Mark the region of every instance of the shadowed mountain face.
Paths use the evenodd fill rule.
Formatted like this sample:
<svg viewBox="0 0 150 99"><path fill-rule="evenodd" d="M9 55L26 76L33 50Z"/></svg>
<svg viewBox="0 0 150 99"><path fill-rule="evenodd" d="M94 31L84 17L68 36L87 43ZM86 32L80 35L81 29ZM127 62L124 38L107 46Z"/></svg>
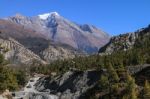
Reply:
<svg viewBox="0 0 150 99"><path fill-rule="evenodd" d="M107 34L101 30L100 30L93 26L85 24L86 25L79 25L64 18L57 13L55 12L51 12L53 13L49 13L41 15L40 15L33 17L28 17L20 15L19 14L13 17L6 18L6 20L8 20L11 22L16 23L20 25L23 25L24 28L27 28L32 30L40 36L44 36L45 39L51 40L54 42L66 44L73 47L73 48L81 50L85 52L90 53L97 52L99 48L100 47L104 45L109 41L109 37L108 34Z"/></svg>

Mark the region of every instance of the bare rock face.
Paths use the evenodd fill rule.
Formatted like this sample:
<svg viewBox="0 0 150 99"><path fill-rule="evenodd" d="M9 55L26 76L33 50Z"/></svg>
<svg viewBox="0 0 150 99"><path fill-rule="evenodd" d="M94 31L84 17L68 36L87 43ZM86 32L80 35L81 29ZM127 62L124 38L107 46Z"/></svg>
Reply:
<svg viewBox="0 0 150 99"><path fill-rule="evenodd" d="M82 55L82 52L80 55L80 52L73 49L60 46L57 46L57 44L53 46L51 45L49 45L48 48L45 49L41 51L39 55L43 58L42 59L46 60L48 62L49 60L49 62L57 60L61 60L65 59L74 58L76 56Z"/></svg>
<svg viewBox="0 0 150 99"><path fill-rule="evenodd" d="M145 37L149 37L150 35L150 26L148 26L148 27L140 29L141 30L138 30L135 32L123 34L116 36L112 37L109 42L110 43L108 43L104 46L101 48L100 47L99 53L103 53L110 54L113 52L118 51L125 51L134 47L136 43L137 44L141 41L138 41L139 37L141 39Z"/></svg>
<svg viewBox="0 0 150 99"><path fill-rule="evenodd" d="M84 94L89 91L88 90L94 87L97 83L100 78L101 72L102 71L98 71L92 70L94 71L84 71L86 72L80 71L69 71L65 73L62 75L57 76L53 78L47 77L41 78L37 84L35 85L37 90L42 92L46 92L47 91L57 96L61 99L80 99L82 96L82 99L86 99L86 96L85 98Z"/></svg>
<svg viewBox="0 0 150 99"><path fill-rule="evenodd" d="M5 59L12 63L17 64L31 64L35 61L40 64L46 64L46 62L39 57L39 56L35 54L31 51L26 48L18 42L15 40L11 38L7 39L4 39L0 38L0 47L1 47L0 51L5 57Z"/></svg>
<svg viewBox="0 0 150 99"><path fill-rule="evenodd" d="M108 54L109 54L115 51L123 50L126 51L128 49L132 48L135 42L136 38L136 34L132 33L126 33L128 34L123 34L118 36L112 37L108 44L107 43L104 47L100 48L99 52L102 53L100 52L104 52Z"/></svg>
<svg viewBox="0 0 150 99"><path fill-rule="evenodd" d="M24 98L27 99L60 99L58 97L47 94L41 93L29 93L29 94L28 98Z"/></svg>
<svg viewBox="0 0 150 99"><path fill-rule="evenodd" d="M99 48L100 47L104 45L109 41L109 37L108 34L97 28L93 26L85 24L86 25L79 25L66 19L55 12L51 12L53 13L48 13L40 15L33 17L26 17L21 15L17 15L13 17L6 18L6 20L8 20L14 23L16 23L20 25L22 25L26 28L32 29L37 32L40 34L38 35L44 35L46 39L52 40L52 41L61 43L66 44L73 47L73 48L81 50L85 52L90 53L97 52Z"/></svg>

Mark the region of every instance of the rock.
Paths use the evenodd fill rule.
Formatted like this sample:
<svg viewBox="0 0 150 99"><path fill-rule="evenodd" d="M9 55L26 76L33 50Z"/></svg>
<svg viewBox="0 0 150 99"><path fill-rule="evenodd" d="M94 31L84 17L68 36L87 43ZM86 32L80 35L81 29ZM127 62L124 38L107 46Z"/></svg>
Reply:
<svg viewBox="0 0 150 99"><path fill-rule="evenodd" d="M0 38L0 45L1 49L0 50L1 54L2 54L4 55L6 60L8 60L12 63L17 64L28 64L28 65L33 63L35 60L37 63L46 64L46 62L39 57L39 56L35 54L31 51L26 48L21 44L15 40L11 38L5 39Z"/></svg>
<svg viewBox="0 0 150 99"><path fill-rule="evenodd" d="M65 59L74 58L76 56L81 56L85 54L78 52L80 51L75 50L72 48L68 46L65 47L60 45L56 46L58 45L52 45L54 46L50 45L49 44L48 48L45 49L40 52L39 51L39 56L43 57L41 58L50 63L51 62L57 60L61 60Z"/></svg>
<svg viewBox="0 0 150 99"><path fill-rule="evenodd" d="M77 71L69 71L61 75L59 75L53 78L49 77L44 77L39 80L36 85L37 86L35 86L38 91L42 92L48 89L49 89L51 94L57 95L61 99L77 99L79 98L90 89L94 87L96 85L100 78L101 72L102 71L90 70L92 71L88 71L82 72L84 71L79 71L75 70Z"/></svg>
<svg viewBox="0 0 150 99"><path fill-rule="evenodd" d="M150 35L150 28L148 27L140 29L135 32L128 33L124 34L121 34L117 36L112 37L109 42L109 43L106 44L106 45L99 49L99 53L102 54L110 54L117 51L125 51L134 47L135 44L139 43L137 40L137 39L142 38L144 38L144 36L147 37Z"/></svg>
<svg viewBox="0 0 150 99"><path fill-rule="evenodd" d="M51 95L43 93L29 93L29 98L27 99L58 99L58 97L56 96Z"/></svg>

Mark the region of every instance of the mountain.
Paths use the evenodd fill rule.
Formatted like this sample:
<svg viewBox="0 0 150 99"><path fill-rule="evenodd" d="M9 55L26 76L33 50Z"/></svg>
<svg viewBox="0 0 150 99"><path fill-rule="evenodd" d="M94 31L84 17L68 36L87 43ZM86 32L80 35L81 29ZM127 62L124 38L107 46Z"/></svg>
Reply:
<svg viewBox="0 0 150 99"><path fill-rule="evenodd" d="M88 53L93 53L98 51L99 47L103 46L108 42L110 37L109 36L107 33L99 29L94 26L86 24L84 25L80 25L70 21L61 16L56 12L53 12L49 13L43 14L36 16L32 17L28 17L18 14L15 16L9 17L4 19L20 25L23 25L24 28L32 29L33 30L41 36L41 35L44 36L44 39L50 40L54 42L66 44L76 49L81 50Z"/></svg>
<svg viewBox="0 0 150 99"><path fill-rule="evenodd" d="M121 34L117 36L112 37L108 43L104 46L101 48L100 47L99 53L105 53L110 54L114 52L120 51L124 50L122 51L126 51L133 48L139 48L137 47L142 48L143 48L144 44L145 46L146 39L147 41L150 37L150 24L148 27L144 28L142 28L134 32L123 34Z"/></svg>
<svg viewBox="0 0 150 99"><path fill-rule="evenodd" d="M50 63L52 61L60 59L73 58L77 55L82 54L83 54L82 52L75 49L67 45L59 43L54 43L53 41L45 39L45 35L44 37L43 34L41 34L31 29L27 28L24 27L24 26L5 20L0 19L0 43L2 47L2 49L0 50L7 60L8 60L12 63L17 64L32 64L36 62L42 64ZM7 49L7 53L3 53L3 49Z"/></svg>

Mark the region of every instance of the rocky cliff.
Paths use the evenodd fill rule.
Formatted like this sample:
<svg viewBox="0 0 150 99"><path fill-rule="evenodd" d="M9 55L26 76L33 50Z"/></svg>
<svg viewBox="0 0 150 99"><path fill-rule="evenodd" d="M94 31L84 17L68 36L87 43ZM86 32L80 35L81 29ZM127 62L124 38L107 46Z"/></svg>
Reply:
<svg viewBox="0 0 150 99"><path fill-rule="evenodd" d="M73 58L77 56L81 56L86 54L81 53L80 51L76 50L69 46L65 45L66 46L56 44L54 45L50 45L45 49L39 52L39 56L43 57L41 58L47 61L48 62L49 61L50 62L55 60L59 60Z"/></svg>
<svg viewBox="0 0 150 99"><path fill-rule="evenodd" d="M148 27L140 29L134 32L123 34L121 34L117 36L115 36L110 39L109 43L108 43L104 46L101 48L100 47L99 53L105 53L109 54L113 52L123 50L125 51L134 47L135 46L136 46L140 44L141 47L142 44L139 43L141 43L143 42L144 38L146 38L150 37L150 24Z"/></svg>
<svg viewBox="0 0 150 99"><path fill-rule="evenodd" d="M61 75L59 75L55 77L44 77L39 80L36 84L36 86L35 84L37 90L41 92L50 92L50 93L58 96L59 98L60 99L86 99L86 95L85 94L97 84L100 78L101 73L103 73L100 71L93 70L89 71L84 71L86 72L80 71L69 71Z"/></svg>
<svg viewBox="0 0 150 99"><path fill-rule="evenodd" d="M11 38L6 39L0 38L0 50L1 54L2 54L4 55L6 60L7 60L11 63L18 64L29 64L27 65L31 64L30 65L35 61L38 63L36 64L45 64L47 63L43 60L37 55L31 51L26 48L18 42L15 40Z"/></svg>

